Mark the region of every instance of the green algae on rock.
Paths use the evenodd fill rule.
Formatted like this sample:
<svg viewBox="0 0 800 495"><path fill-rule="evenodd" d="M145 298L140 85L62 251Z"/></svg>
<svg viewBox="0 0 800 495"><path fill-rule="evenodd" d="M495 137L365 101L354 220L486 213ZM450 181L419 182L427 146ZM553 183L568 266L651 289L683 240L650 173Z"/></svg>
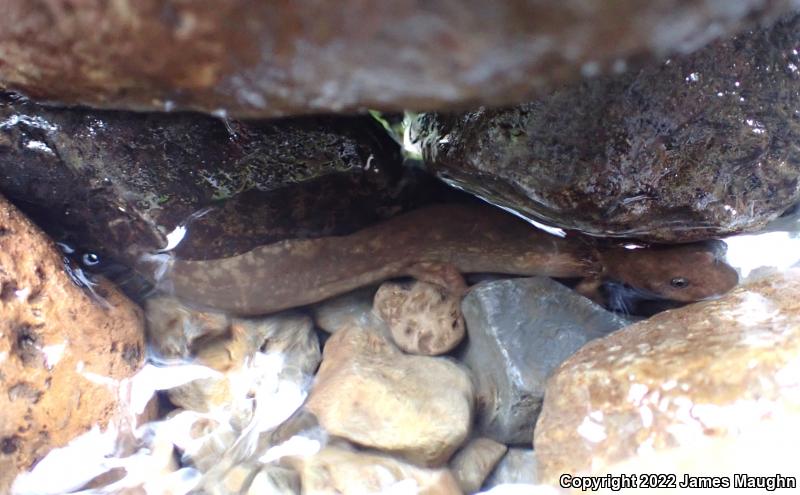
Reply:
<svg viewBox="0 0 800 495"><path fill-rule="evenodd" d="M142 253L166 247L169 232L193 219L176 254L189 259L215 258L240 253L255 246L284 239L346 233L386 217L402 208L398 193L404 181L399 146L386 135L381 125L368 117L311 117L271 121L229 122L202 115L186 113L141 113L50 108L7 94L0 94L0 190L48 230L50 235L130 263Z"/></svg>

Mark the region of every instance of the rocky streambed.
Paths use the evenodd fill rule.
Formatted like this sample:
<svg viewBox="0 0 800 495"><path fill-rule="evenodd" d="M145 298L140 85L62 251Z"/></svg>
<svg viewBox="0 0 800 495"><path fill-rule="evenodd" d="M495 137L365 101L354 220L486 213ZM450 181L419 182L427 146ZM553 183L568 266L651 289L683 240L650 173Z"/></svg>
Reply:
<svg viewBox="0 0 800 495"><path fill-rule="evenodd" d="M325 27L333 13L286 9L278 18L298 21L277 26L266 12L232 0L217 11L167 1L67 9L67 2L51 2L41 11L17 2L0 23L0 180L0 492L21 494L100 493L318 494L411 493L442 494L580 492L587 476L620 475L677 486L684 474L755 483L796 483L800 371L800 214L800 170L796 155L798 18L791 2L744 2L736 10L703 1L613 2L595 18L587 6L510 2L491 14L467 1L457 13L439 1L426 7L396 1L393 26L384 19L390 12L345 1L343 11L367 15L357 30L347 22L336 36ZM365 25L375 43L335 70L306 53L356 50ZM252 118L358 108L365 105L384 110L436 110L432 113L303 116L268 121ZM419 34L393 62L384 55L404 25ZM82 47L75 60L42 49L58 42ZM140 65L135 55L169 39L150 65ZM543 15L530 25L508 19L529 10ZM39 31L47 12L61 29ZM575 35L572 44L550 31L558 26ZM428 35L447 44L420 51ZM437 66L443 53L458 55L452 66ZM634 20L601 22L624 10ZM252 57L275 46L277 58ZM327 66L331 88L318 85ZM28 25L30 44L16 43ZM377 83L405 80L406 89ZM242 21L236 31L220 19ZM477 22L480 36L464 36Z"/></svg>

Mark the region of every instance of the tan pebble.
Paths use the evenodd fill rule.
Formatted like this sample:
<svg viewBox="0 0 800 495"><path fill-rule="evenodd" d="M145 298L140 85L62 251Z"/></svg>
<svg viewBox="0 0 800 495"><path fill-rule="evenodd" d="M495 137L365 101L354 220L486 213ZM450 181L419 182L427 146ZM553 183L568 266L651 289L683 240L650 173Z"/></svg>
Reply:
<svg viewBox="0 0 800 495"><path fill-rule="evenodd" d="M438 355L448 352L461 342L465 333L465 327L460 308L461 298L451 294L444 288L430 283L415 281L409 285L390 283L383 283L374 297L374 310L388 325L395 344L405 352L423 355Z"/></svg>
<svg viewBox="0 0 800 495"><path fill-rule="evenodd" d="M454 455L450 462L450 468L464 493L471 494L478 492L486 479L508 449L506 445L487 438L475 438L470 441Z"/></svg>

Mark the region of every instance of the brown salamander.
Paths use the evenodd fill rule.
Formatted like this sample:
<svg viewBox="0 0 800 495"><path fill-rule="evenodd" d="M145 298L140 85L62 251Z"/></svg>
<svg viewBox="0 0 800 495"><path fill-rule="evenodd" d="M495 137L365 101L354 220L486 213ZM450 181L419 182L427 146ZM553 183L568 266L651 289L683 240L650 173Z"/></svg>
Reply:
<svg viewBox="0 0 800 495"><path fill-rule="evenodd" d="M243 315L264 314L316 302L360 287L396 277L410 276L459 290L465 289L462 273L493 273L571 278L581 278L578 291L591 296L604 280L615 281L659 298L688 302L719 296L734 287L738 281L737 273L721 259L711 243L686 244L660 248L626 249L622 247L600 248L589 238L560 238L538 230L522 220L490 206L454 204L422 208L345 236L286 240L258 247L241 255L204 261L171 260L160 283L184 301Z"/></svg>

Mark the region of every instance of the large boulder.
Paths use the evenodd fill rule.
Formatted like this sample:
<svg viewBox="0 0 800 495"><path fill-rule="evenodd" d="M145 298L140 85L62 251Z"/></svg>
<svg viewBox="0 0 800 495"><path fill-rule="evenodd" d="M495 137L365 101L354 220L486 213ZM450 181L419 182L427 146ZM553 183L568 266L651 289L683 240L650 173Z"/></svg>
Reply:
<svg viewBox="0 0 800 495"><path fill-rule="evenodd" d="M130 264L141 254L176 245L175 254L190 259L220 258L244 252L256 246L290 238L347 234L402 210L403 176L399 147L371 117L313 117L265 122L229 123L207 116L186 113L162 114L48 108L0 92L0 191L36 220L53 237L79 249L92 250Z"/></svg>
<svg viewBox="0 0 800 495"><path fill-rule="evenodd" d="M372 108L400 110L407 108L432 109L455 105L512 103L561 81L612 69L624 69L627 56L649 53L662 54L693 49L756 18L780 12L798 3L793 0L740 0L732 3L715 0L608 0L604 2L520 0L488 1L414 0L321 2L310 0L288 2L145 0L87 0L77 5L71 0L13 0L4 2L0 26L0 87L22 91L34 98L107 107L146 110L192 109L252 117Z"/></svg>
<svg viewBox="0 0 800 495"><path fill-rule="evenodd" d="M110 284L100 279L82 287L74 267L67 266L55 246L28 220L0 196L0 492L6 493L16 474L29 468L53 448L63 446L73 438L97 425L105 428L124 408L119 402L120 382L138 370L144 354L144 332L141 311Z"/></svg>
<svg viewBox="0 0 800 495"><path fill-rule="evenodd" d="M652 241L685 242L739 232L756 231L800 200L800 153L794 143L800 138L800 128L797 124L797 94L800 89L800 56L796 48L800 39L800 16L789 16L776 25L717 42L689 55L681 55L618 75L603 76L557 90L549 96L507 109L484 109L457 115L425 115L413 126L430 168L443 178L496 203L549 224L594 235L636 238Z"/></svg>
<svg viewBox="0 0 800 495"><path fill-rule="evenodd" d="M752 280L718 300L702 302L660 314L589 343L559 367L548 382L543 409L535 430L534 443L541 481L557 484L561 474L604 473L617 463L653 453L665 462L633 463L646 471L659 465L674 466L676 472L699 474L724 470L728 465L753 474L746 466L770 467L763 459L797 459L800 434L795 426L800 416L800 389L798 385L798 360L800 352L800 268ZM698 455L698 452L721 452L736 444L740 437L748 439L733 455ZM778 445L759 440L766 432L768 437L783 436L778 456Z"/></svg>

